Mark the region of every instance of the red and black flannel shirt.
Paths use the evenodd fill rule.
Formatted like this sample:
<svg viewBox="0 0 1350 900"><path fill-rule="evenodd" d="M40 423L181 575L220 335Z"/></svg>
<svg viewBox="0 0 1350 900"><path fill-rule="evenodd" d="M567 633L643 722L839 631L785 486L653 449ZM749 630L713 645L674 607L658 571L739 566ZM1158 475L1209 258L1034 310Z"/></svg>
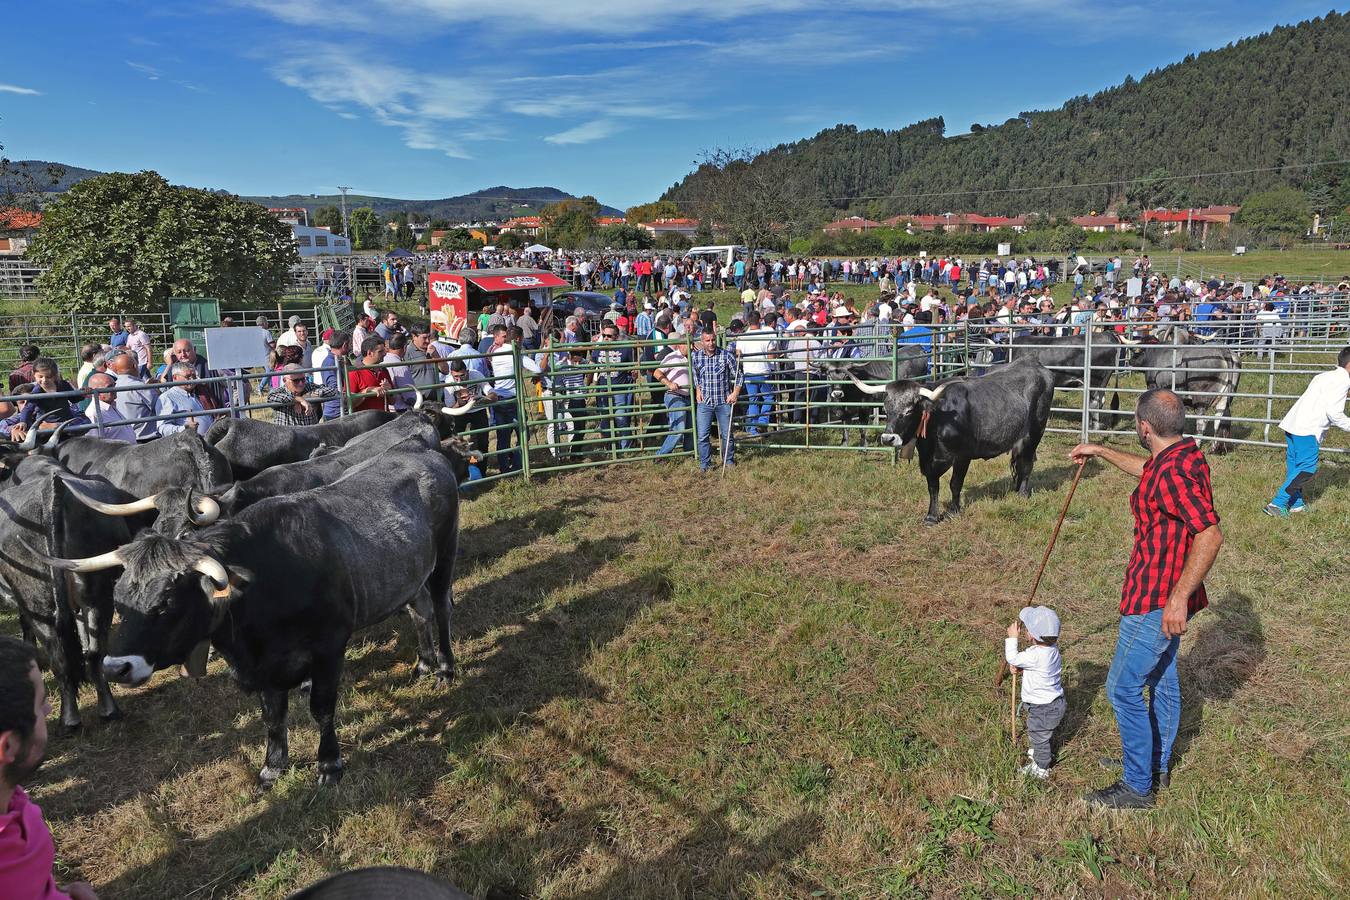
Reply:
<svg viewBox="0 0 1350 900"><path fill-rule="evenodd" d="M1123 586L1120 610L1122 615L1145 614L1165 606L1171 589L1179 578L1196 534L1220 522L1214 508L1209 467L1199 448L1192 439L1185 437L1146 462L1139 485L1131 496L1130 504L1134 519L1134 543ZM1188 599L1188 616L1207 606L1206 590L1202 584Z"/></svg>

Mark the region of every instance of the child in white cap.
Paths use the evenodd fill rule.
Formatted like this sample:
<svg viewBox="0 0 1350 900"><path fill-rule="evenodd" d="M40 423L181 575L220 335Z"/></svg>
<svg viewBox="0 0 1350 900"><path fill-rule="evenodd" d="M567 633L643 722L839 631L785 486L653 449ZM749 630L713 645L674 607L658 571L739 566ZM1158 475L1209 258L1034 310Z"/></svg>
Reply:
<svg viewBox="0 0 1350 900"><path fill-rule="evenodd" d="M1056 644L1060 631L1060 622L1056 613L1047 606L1023 607L1018 617L1033 642L1027 649L1018 652L1018 622L1009 625L1005 645L1005 658L1010 668L1023 674L1021 698L1026 714L1026 725L1030 746L1028 753L1032 761L1019 770L1022 774L1044 780L1048 778L1051 764L1051 737L1065 715L1066 703L1061 682L1062 660Z"/></svg>

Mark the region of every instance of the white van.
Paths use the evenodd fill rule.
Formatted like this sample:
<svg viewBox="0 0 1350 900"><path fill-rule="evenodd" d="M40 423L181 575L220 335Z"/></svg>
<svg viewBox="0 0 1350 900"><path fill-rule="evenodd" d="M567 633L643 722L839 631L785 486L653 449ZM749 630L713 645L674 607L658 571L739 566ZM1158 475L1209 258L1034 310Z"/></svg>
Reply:
<svg viewBox="0 0 1350 900"><path fill-rule="evenodd" d="M718 262L719 264L730 265L739 257L745 258L748 254L748 248L736 245L712 245L695 247L684 253L685 257L705 259Z"/></svg>

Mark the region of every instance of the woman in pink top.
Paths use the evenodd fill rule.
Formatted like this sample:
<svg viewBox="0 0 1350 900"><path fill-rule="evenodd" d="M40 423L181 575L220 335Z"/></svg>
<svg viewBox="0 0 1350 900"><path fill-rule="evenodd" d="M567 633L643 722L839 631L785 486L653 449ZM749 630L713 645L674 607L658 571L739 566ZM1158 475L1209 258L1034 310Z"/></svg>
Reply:
<svg viewBox="0 0 1350 900"><path fill-rule="evenodd" d="M11 636L0 636L0 811L0 894L7 900L98 900L90 884L78 881L58 890L53 877L54 843L40 809L18 784L32 776L41 764L47 739L46 721L51 709L32 647Z"/></svg>

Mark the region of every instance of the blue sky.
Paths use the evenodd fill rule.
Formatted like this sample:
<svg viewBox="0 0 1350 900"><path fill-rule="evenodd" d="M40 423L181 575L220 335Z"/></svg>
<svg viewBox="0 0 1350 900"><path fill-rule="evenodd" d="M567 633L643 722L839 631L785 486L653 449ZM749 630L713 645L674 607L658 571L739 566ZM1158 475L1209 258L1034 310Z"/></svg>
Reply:
<svg viewBox="0 0 1350 900"><path fill-rule="evenodd" d="M251 194L332 193L342 183L361 193L413 198L444 197L496 185L557 187L621 207L655 198L688 170L703 150L715 147L768 147L842 122L889 129L941 114L951 134L1065 101L1200 51L1327 12L1327 2L1000 0L868 0L857 4L816 0L323 0L58 0L54 3L20 3L6 9L7 52L0 66L0 140L8 157L48 159L102 170L155 169L174 182Z"/></svg>

